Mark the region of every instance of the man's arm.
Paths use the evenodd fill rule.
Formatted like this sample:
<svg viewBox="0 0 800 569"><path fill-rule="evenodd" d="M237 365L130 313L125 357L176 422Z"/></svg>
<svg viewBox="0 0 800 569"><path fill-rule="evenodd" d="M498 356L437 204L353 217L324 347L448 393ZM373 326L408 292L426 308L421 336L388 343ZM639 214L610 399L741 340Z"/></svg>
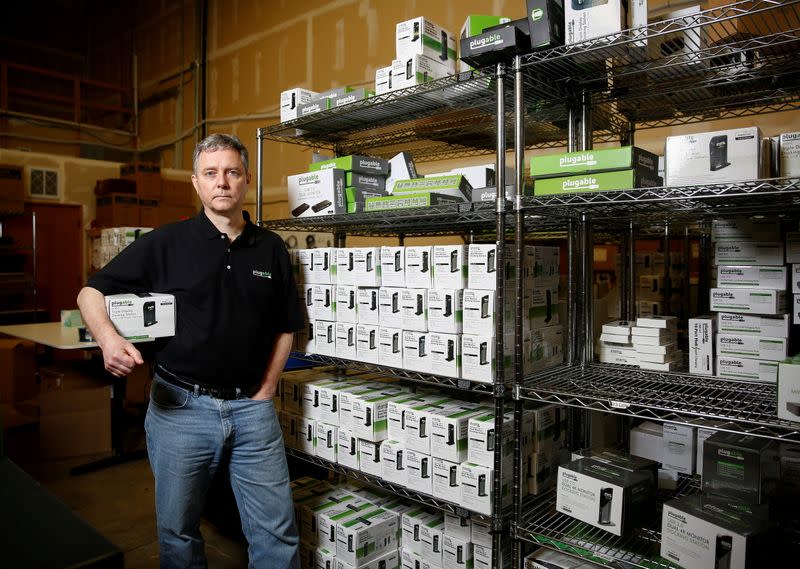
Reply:
<svg viewBox="0 0 800 569"><path fill-rule="evenodd" d="M292 347L294 332L280 333L276 338L268 363L261 387L251 398L259 400L270 400L274 397L277 387L279 379L282 373Z"/></svg>
<svg viewBox="0 0 800 569"><path fill-rule="evenodd" d="M117 377L123 377L128 375L136 365L144 363L140 352L127 340L118 334L106 311L104 295L99 291L90 287L85 287L78 293L77 302L84 322L101 349L103 354L105 369Z"/></svg>

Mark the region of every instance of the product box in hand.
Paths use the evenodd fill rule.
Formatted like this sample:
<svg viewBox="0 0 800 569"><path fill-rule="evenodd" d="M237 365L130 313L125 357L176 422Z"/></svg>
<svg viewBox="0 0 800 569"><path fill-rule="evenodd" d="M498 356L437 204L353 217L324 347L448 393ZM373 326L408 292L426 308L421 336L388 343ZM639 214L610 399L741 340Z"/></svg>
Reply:
<svg viewBox="0 0 800 569"><path fill-rule="evenodd" d="M289 208L292 217L305 217L346 213L345 172L339 169L330 169L323 171L287 176Z"/></svg>
<svg viewBox="0 0 800 569"><path fill-rule="evenodd" d="M643 174L635 170L618 170L620 171L583 174L574 176L538 179L534 181L534 195L561 195L571 193L608 191L625 190L637 188L657 187L663 185L663 181L660 177L649 174Z"/></svg>
<svg viewBox="0 0 800 569"><path fill-rule="evenodd" d="M280 98L280 104L281 122L285 122L299 117L298 108L302 105L311 102L319 97L319 93L309 90L301 88L295 88L282 92Z"/></svg>
<svg viewBox="0 0 800 569"><path fill-rule="evenodd" d="M761 154L761 132L756 126L744 128L666 137L666 183L670 186L723 183L754 180L760 178L762 173Z"/></svg>
<svg viewBox="0 0 800 569"><path fill-rule="evenodd" d="M570 175L632 169L653 177L658 177L658 156L637 147L627 146L618 148L596 149L574 152L552 154L532 157L530 161L530 174L534 179L544 178L570 176Z"/></svg>
<svg viewBox="0 0 800 569"><path fill-rule="evenodd" d="M173 336L175 335L176 305L174 296L170 294L158 293L143 293L139 294L128 294L106 295L105 300L107 313L112 322L120 335L130 340L135 339L142 340Z"/></svg>
<svg viewBox="0 0 800 569"><path fill-rule="evenodd" d="M348 172L388 176L388 162L383 159L374 157L355 155L350 155L317 162L308 165L311 172L333 169L339 169Z"/></svg>
<svg viewBox="0 0 800 569"><path fill-rule="evenodd" d="M449 74L455 74L456 50L456 38L451 32L423 17L418 17L413 19L397 23L395 41L397 59L404 59L419 54L437 61L447 69Z"/></svg>

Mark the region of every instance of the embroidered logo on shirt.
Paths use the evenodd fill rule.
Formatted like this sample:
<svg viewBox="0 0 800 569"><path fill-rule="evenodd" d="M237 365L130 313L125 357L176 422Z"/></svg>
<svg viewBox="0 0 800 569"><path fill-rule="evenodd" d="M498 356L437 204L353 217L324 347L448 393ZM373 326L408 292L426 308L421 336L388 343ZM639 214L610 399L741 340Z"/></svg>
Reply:
<svg viewBox="0 0 800 569"><path fill-rule="evenodd" d="M253 270L252 273L255 277L256 276L269 279L273 278L271 272L255 270Z"/></svg>

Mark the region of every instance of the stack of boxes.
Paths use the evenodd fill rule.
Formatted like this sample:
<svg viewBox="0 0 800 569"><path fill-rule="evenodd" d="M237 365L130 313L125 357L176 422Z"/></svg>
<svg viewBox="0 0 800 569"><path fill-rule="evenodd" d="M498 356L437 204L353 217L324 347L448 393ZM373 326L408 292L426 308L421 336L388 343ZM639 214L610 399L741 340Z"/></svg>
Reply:
<svg viewBox="0 0 800 569"><path fill-rule="evenodd" d="M649 317L640 317L635 321L615 321L603 325L599 343L599 362L636 366L653 371L671 371L680 363L681 353L677 348L677 318L672 316L653 316Z"/></svg>
<svg viewBox="0 0 800 569"><path fill-rule="evenodd" d="M715 343L716 361L716 376L776 383L778 362L787 357L790 322L787 306L787 268L784 262L784 242L780 240L780 225L773 220L736 219L714 220L712 234L716 283L710 292L710 310L717 313ZM690 338L690 346L698 344L697 338Z"/></svg>
<svg viewBox="0 0 800 569"><path fill-rule="evenodd" d="M688 267L684 253L673 251L669 252L669 299L666 292L667 272L664 253L653 251L642 251L636 253L634 270L638 278L637 298L636 307L638 317L645 317L658 316L680 311L683 300L681 293L683 289L683 280L687 273ZM618 274L622 274L618 267Z"/></svg>
<svg viewBox="0 0 800 569"><path fill-rule="evenodd" d="M286 122L307 116L325 110L336 108L372 97L375 93L371 89L357 88L347 86L329 90L321 93L302 88L292 88L281 93L280 104L281 122Z"/></svg>
<svg viewBox="0 0 800 569"><path fill-rule="evenodd" d="M92 268L99 269L103 267L126 247L142 235L152 231L152 227L115 227L113 228L105 228L100 231L100 237L92 240Z"/></svg>

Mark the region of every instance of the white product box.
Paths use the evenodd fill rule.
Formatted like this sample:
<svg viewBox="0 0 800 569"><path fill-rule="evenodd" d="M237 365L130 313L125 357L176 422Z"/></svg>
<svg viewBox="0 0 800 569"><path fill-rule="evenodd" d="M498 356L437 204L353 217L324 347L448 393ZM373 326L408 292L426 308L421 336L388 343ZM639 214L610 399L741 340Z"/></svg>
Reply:
<svg viewBox="0 0 800 569"><path fill-rule="evenodd" d="M464 289L463 300L463 329L467 331L471 334L487 336L494 335L495 331L496 297L494 291L488 290L473 289Z"/></svg>
<svg viewBox="0 0 800 569"><path fill-rule="evenodd" d="M394 513L380 508L375 508L362 511L360 516L344 523L337 523L336 534L336 556L337 562L342 561L353 566L360 566L397 549L398 516Z"/></svg>
<svg viewBox="0 0 800 569"><path fill-rule="evenodd" d="M536 452L528 455L527 461L523 462L523 470L528 470L523 474L527 476L527 482L523 491L527 489L528 494L537 495L554 486L556 480L557 470L559 463L559 449L551 449L551 450Z"/></svg>
<svg viewBox="0 0 800 569"><path fill-rule="evenodd" d="M531 273L526 267L525 277L526 281L532 280L531 286L548 286L557 288L559 279L560 261L560 251L558 247L540 246L526 246L526 259L532 255L533 259L533 269Z"/></svg>
<svg viewBox="0 0 800 569"><path fill-rule="evenodd" d="M289 207L292 218L339 214L346 214L345 171L336 168L287 176Z"/></svg>
<svg viewBox="0 0 800 569"><path fill-rule="evenodd" d="M800 421L800 365L796 362L796 358L779 363L778 375L777 396L778 418L794 421Z"/></svg>
<svg viewBox="0 0 800 569"><path fill-rule="evenodd" d="M709 183L724 183L759 179L761 172L761 133L757 127L747 127L737 129L666 137L666 185L675 186Z"/></svg>
<svg viewBox="0 0 800 569"><path fill-rule="evenodd" d="M462 289L466 286L467 276L467 245L443 245L433 247L433 260L434 264L433 279L433 288L438 289Z"/></svg>
<svg viewBox="0 0 800 569"><path fill-rule="evenodd" d="M793 295L792 310L792 320L793 324L800 324L800 295L796 294L797 295Z"/></svg>
<svg viewBox="0 0 800 569"><path fill-rule="evenodd" d="M800 263L800 232L788 232L786 235L786 254L785 263Z"/></svg>
<svg viewBox="0 0 800 569"><path fill-rule="evenodd" d="M495 342L494 336L477 336L464 334L461 339L462 341L461 349L462 357L462 378L473 381L484 383L493 383L495 379L496 367Z"/></svg>
<svg viewBox="0 0 800 569"><path fill-rule="evenodd" d="M422 556L423 562L427 562L434 568L441 568L443 565L443 550L444 520L442 515L436 522L423 525L420 528L420 535L422 543Z"/></svg>
<svg viewBox="0 0 800 569"><path fill-rule="evenodd" d="M359 451L359 470L365 473L373 476L382 477L383 473L383 466L381 458L381 443L358 439Z"/></svg>
<svg viewBox="0 0 800 569"><path fill-rule="evenodd" d="M788 347L786 338L774 338L740 334L726 333L716 335L716 353L720 356L728 356L749 358L772 361L779 361L786 358Z"/></svg>
<svg viewBox="0 0 800 569"><path fill-rule="evenodd" d="M467 449L469 437L468 435L470 418L492 412L488 407L462 402L444 406L446 407L430 415L430 432L431 438L430 442L431 454L435 457L456 463L462 462L468 459Z"/></svg>
<svg viewBox="0 0 800 569"><path fill-rule="evenodd" d="M359 442L351 430L339 427L337 434L337 461L340 465L357 470L359 469Z"/></svg>
<svg viewBox="0 0 800 569"><path fill-rule="evenodd" d="M611 363L623 365L638 365L639 361L636 350L631 347L627 348L626 347L610 346L611 345L601 343L598 355L599 361L602 363Z"/></svg>
<svg viewBox="0 0 800 569"><path fill-rule="evenodd" d="M742 379L760 381L773 383L777 381L778 365L777 361L764 361L755 359L732 356L722 356L718 355L716 359L716 370L717 376L736 379Z"/></svg>
<svg viewBox="0 0 800 569"><path fill-rule="evenodd" d="M539 452L555 450L562 446L566 436L568 420L566 408L560 405L547 404L523 411L523 438L529 426L532 438L530 445L532 452Z"/></svg>
<svg viewBox="0 0 800 569"><path fill-rule="evenodd" d="M315 284L313 287L312 297L314 305L313 311L315 319L321 320L332 321L336 321L336 310L335 285Z"/></svg>
<svg viewBox="0 0 800 569"><path fill-rule="evenodd" d="M296 280L298 284L313 284L314 278L312 256L313 249L297 249L293 251L292 259Z"/></svg>
<svg viewBox="0 0 800 569"><path fill-rule="evenodd" d="M423 554L422 527L428 524L436 524L443 518L441 512L433 512L423 508L416 508L410 511L404 512L401 516L402 543L403 549L420 556Z"/></svg>
<svg viewBox="0 0 800 569"><path fill-rule="evenodd" d="M692 426L672 423L663 423L663 459L659 462L662 462L664 468L690 475L695 472L696 449L695 451L696 428Z"/></svg>
<svg viewBox="0 0 800 569"><path fill-rule="evenodd" d="M608 333L603 332L598 339L604 344L617 344L621 346L625 346L630 345L632 339L630 335L620 335Z"/></svg>
<svg viewBox="0 0 800 569"><path fill-rule="evenodd" d="M476 545L487 547L492 547L492 539L491 526L487 523L482 522L474 519L471 526L471 541Z"/></svg>
<svg viewBox="0 0 800 569"><path fill-rule="evenodd" d="M497 271L496 254L497 256L496 244L486 245L470 244L468 250L468 288L472 289L491 290L496 290L497 284Z"/></svg>
<svg viewBox="0 0 800 569"><path fill-rule="evenodd" d="M789 275L791 292L794 294L800 294L800 264L795 263L790 265L791 269Z"/></svg>
<svg viewBox="0 0 800 569"><path fill-rule="evenodd" d="M297 414L302 414L302 407L303 395L305 384L312 380L310 377L291 374L285 374L282 380L283 398L282 396L284 410Z"/></svg>
<svg viewBox="0 0 800 569"><path fill-rule="evenodd" d="M385 246L381 248L381 268L382 286L387 287L398 287L402 288L406 287L405 268L405 247L391 247Z"/></svg>
<svg viewBox="0 0 800 569"><path fill-rule="evenodd" d="M383 479L393 484L403 486L407 486L407 472L405 462L405 448L403 444L397 441L387 440L380 442L381 475Z"/></svg>
<svg viewBox="0 0 800 569"><path fill-rule="evenodd" d="M391 72L392 90L403 89L426 83L453 74L439 59L433 59L423 55L411 55L393 60Z"/></svg>
<svg viewBox="0 0 800 569"><path fill-rule="evenodd" d="M433 455L433 495L440 499L456 504L460 504L461 500L461 489L459 481L458 470L459 463L448 461Z"/></svg>
<svg viewBox="0 0 800 569"><path fill-rule="evenodd" d="M358 324L376 325L380 325L379 294L381 293L379 288L372 287L370 288L358 288L356 296L357 300Z"/></svg>
<svg viewBox="0 0 800 569"><path fill-rule="evenodd" d="M323 423L318 421L316 425L316 439L315 448L316 456L335 463L337 462L338 434L338 426Z"/></svg>
<svg viewBox="0 0 800 569"><path fill-rule="evenodd" d="M298 118L298 107L303 104L310 103L318 97L319 93L307 89L299 88L294 88L282 92L280 96L280 109L281 123Z"/></svg>
<svg viewBox="0 0 800 569"><path fill-rule="evenodd" d="M378 296L380 324L381 327L403 329L403 318L402 301L405 288L394 288L380 287Z"/></svg>
<svg viewBox="0 0 800 569"><path fill-rule="evenodd" d="M300 533L303 539L311 545L317 545L319 541L319 531L320 521L323 516L333 516L350 512L359 507L366 505L366 502L359 500L354 496L343 492L338 492L332 495L323 495L303 502L298 509L299 514Z"/></svg>
<svg viewBox="0 0 800 569"><path fill-rule="evenodd" d="M647 328L661 328L675 330L677 329L678 319L674 316L661 316L655 315L653 316L636 318L636 327Z"/></svg>
<svg viewBox="0 0 800 569"><path fill-rule="evenodd" d="M696 72L706 65L700 51L705 44L705 30L689 26L688 28L675 32L657 34L648 38L648 49L650 58L661 58L668 57L673 60L677 70L682 71ZM690 17L699 12L701 8L699 4L680 9L669 11L660 16L650 19L651 22L660 22L673 19Z"/></svg>
<svg viewBox="0 0 800 569"><path fill-rule="evenodd" d="M407 481L406 485L410 490L430 495L433 493L433 468L431 456L406 447L405 452L405 461Z"/></svg>
<svg viewBox="0 0 800 569"><path fill-rule="evenodd" d="M317 422L315 419L311 419L304 417L298 417L296 421L297 429L297 449L307 454L312 455L316 455L316 426Z"/></svg>
<svg viewBox="0 0 800 569"><path fill-rule="evenodd" d="M317 248L311 250L311 260L310 277L315 284L335 284L337 280L336 264L337 252L337 248Z"/></svg>
<svg viewBox="0 0 800 569"><path fill-rule="evenodd" d="M426 403L425 404L410 406L404 406L405 414L405 421L404 430L406 447L426 454L430 454L430 446L432 415L437 412L442 410L445 405L444 403L436 403L432 404Z"/></svg>
<svg viewBox="0 0 800 569"><path fill-rule="evenodd" d="M796 177L800 176L800 132L782 133L779 138L780 168L780 176L785 177Z"/></svg>
<svg viewBox="0 0 800 569"><path fill-rule="evenodd" d="M716 318L712 315L690 318L688 327L689 339L689 372L694 374L709 375L714 375L714 333Z"/></svg>
<svg viewBox="0 0 800 569"><path fill-rule="evenodd" d="M331 385L333 386L338 385L339 382L333 379L323 378L325 379L317 379L308 382L302 385L302 399L299 414L306 418L318 420L322 418L322 408L320 402L320 390L326 386Z"/></svg>
<svg viewBox="0 0 800 569"><path fill-rule="evenodd" d="M485 164L483 165L456 168L446 173L449 175L461 175L465 177L473 189L481 189L495 186L495 174L494 170L495 166L492 164Z"/></svg>
<svg viewBox="0 0 800 569"><path fill-rule="evenodd" d="M716 266L731 266L750 265L777 266L784 264L784 243L780 241L772 242L761 242L749 241L729 242L718 242L714 244L714 257Z"/></svg>
<svg viewBox="0 0 800 569"><path fill-rule="evenodd" d="M443 537L443 569L467 569L473 566L473 545L470 541L459 536L455 536L451 535L446 532Z"/></svg>
<svg viewBox="0 0 800 569"><path fill-rule="evenodd" d="M462 324L463 316L463 289L428 289L428 328L430 332L436 332L454 334L460 334L463 328Z"/></svg>
<svg viewBox="0 0 800 569"><path fill-rule="evenodd" d="M314 320L316 317L313 293L315 284L302 284L297 286L298 292L298 296L302 306L305 310L309 320Z"/></svg>
<svg viewBox="0 0 800 569"><path fill-rule="evenodd" d="M336 357L357 360L356 333L357 324L346 322L337 322L336 327Z"/></svg>
<svg viewBox="0 0 800 569"><path fill-rule="evenodd" d="M354 286L339 285L335 287L336 293L336 318L337 322L358 323L358 308L357 295L358 289Z"/></svg>
<svg viewBox="0 0 800 569"><path fill-rule="evenodd" d="M531 292L531 300L527 312L530 327L534 329L543 326L551 326L559 323L559 306L558 287L551 285L544 285L542 286L534 286ZM506 307L510 307L508 301L514 297L508 293L506 296L507 300Z"/></svg>
<svg viewBox="0 0 800 569"><path fill-rule="evenodd" d="M405 180L414 179L419 177L413 159L409 153L405 152L400 152L389 160L389 175L386 180L386 191L392 193L396 182L400 180Z"/></svg>
<svg viewBox="0 0 800 569"><path fill-rule="evenodd" d="M470 417L468 425L468 439L467 460L472 463L490 466L494 465L494 455L496 446L501 446L501 460L509 462L513 454L513 412L506 413L503 418L503 427L501 437L495 431L495 418L493 410L489 410L487 413Z"/></svg>
<svg viewBox="0 0 800 569"><path fill-rule="evenodd" d="M339 426L340 422L340 400L343 393L353 390L360 390L361 386L360 382L343 381L336 381L316 386L315 397L318 397L318 415L314 417L326 423Z"/></svg>
<svg viewBox="0 0 800 569"><path fill-rule="evenodd" d="M717 330L721 333L737 333L768 336L775 337L788 338L789 334L790 320L789 315L785 315L773 318L747 314L727 313L721 312L717 314Z"/></svg>
<svg viewBox="0 0 800 569"><path fill-rule="evenodd" d="M299 417L293 413L286 411L281 411L279 417L281 427L285 446L289 448L297 448L297 421Z"/></svg>
<svg viewBox="0 0 800 569"><path fill-rule="evenodd" d="M402 325L403 330L408 330L422 332L428 332L428 289L416 288L403 288L401 295Z"/></svg>
<svg viewBox="0 0 800 569"><path fill-rule="evenodd" d="M696 428L696 439L695 443L696 451L695 463L696 467L696 472L698 475L702 475L703 468L703 459L704 441L718 431L715 429L699 426Z"/></svg>
<svg viewBox="0 0 800 569"><path fill-rule="evenodd" d="M445 513L444 517L445 521L445 534L466 542L471 542L471 529L472 523L470 517L464 517L453 514Z"/></svg>
<svg viewBox="0 0 800 569"><path fill-rule="evenodd" d="M737 218L715 219L712 222L712 234L711 238L713 242L726 241L756 241L767 242L780 240L780 224L778 220L774 218L747 218L735 217Z"/></svg>
<svg viewBox="0 0 800 569"><path fill-rule="evenodd" d="M662 315L664 311L664 303L660 301L640 301L642 300L636 302L637 308L637 315L640 317L650 317Z"/></svg>
<svg viewBox="0 0 800 569"><path fill-rule="evenodd" d="M361 439L377 442L387 439L388 427L388 405L391 400L405 399L407 395L396 390L382 391L376 390L371 394L362 396L354 399L352 412L353 418L352 429L356 436Z"/></svg>
<svg viewBox="0 0 800 569"><path fill-rule="evenodd" d="M173 295L161 293L143 293L141 294L126 294L106 295L105 300L107 313L112 322L120 335L126 338L150 339L174 336L175 332L175 319L176 303Z"/></svg>
<svg viewBox="0 0 800 569"><path fill-rule="evenodd" d="M399 328L393 328L379 327L379 360L381 365L390 367L403 368L404 364L403 349L403 331Z"/></svg>
<svg viewBox="0 0 800 569"><path fill-rule="evenodd" d="M340 248L336 250L335 258L336 274L336 280L337 284L342 285L355 286L356 282L355 277L355 248Z"/></svg>
<svg viewBox="0 0 800 569"><path fill-rule="evenodd" d="M361 287L376 287L381 285L380 248L374 247L354 248L355 278L355 284Z"/></svg>
<svg viewBox="0 0 800 569"><path fill-rule="evenodd" d="M380 363L379 327L375 325L358 324L356 327L356 341L357 345L356 354L356 359L363 362L372 363Z"/></svg>
<svg viewBox="0 0 800 569"><path fill-rule="evenodd" d="M321 355L336 356L336 323L331 321L315 320L315 341L316 353Z"/></svg>
<svg viewBox="0 0 800 569"><path fill-rule="evenodd" d="M764 315L780 315L787 312L786 292L769 290L736 288L725 289L721 288L711 288L710 293L710 310L720 312L749 313Z"/></svg>
<svg viewBox="0 0 800 569"><path fill-rule="evenodd" d="M459 378L461 375L461 339L459 335L455 334L445 334L432 332L428 334L429 348L431 355L431 373L438 375Z"/></svg>
<svg viewBox="0 0 800 569"><path fill-rule="evenodd" d="M380 384L367 381L358 381L348 385L338 392L338 410L339 418L338 423L340 427L352 430L353 422L352 410L355 399L365 396L369 396L381 388Z"/></svg>
<svg viewBox="0 0 800 569"><path fill-rule="evenodd" d="M400 442L404 444L406 439L405 427L406 421L406 414L409 409L418 405L423 405L433 403L432 398L419 394L409 394L404 398L389 401L387 408L388 434L388 438Z"/></svg>
<svg viewBox="0 0 800 569"><path fill-rule="evenodd" d="M362 565L356 567L336 558L330 568L331 569L399 569L401 564L400 553L398 549L394 549L389 552ZM314 569L329 569L324 563L322 565L318 564Z"/></svg>
<svg viewBox="0 0 800 569"><path fill-rule="evenodd" d="M779 290L786 290L787 286L787 268L784 266L717 266L717 280L716 285L721 288L731 288L735 287L752 288L759 288Z"/></svg>
<svg viewBox="0 0 800 569"><path fill-rule="evenodd" d="M491 515L494 502L494 469L484 465L467 462L459 464L459 477L462 493L462 504L466 509L486 515ZM510 504L511 492L510 494L511 468L504 468L504 478L502 483L501 498L504 507Z"/></svg>
<svg viewBox="0 0 800 569"><path fill-rule="evenodd" d="M626 15L626 10L621 0L609 0L605 2L573 2L564 4L565 30L565 45L580 43L601 36L618 33L627 28Z"/></svg>
<svg viewBox="0 0 800 569"><path fill-rule="evenodd" d="M421 288L427 289L432 287L433 260L431 246L420 246L416 247L405 247L405 254L406 287Z"/></svg>
<svg viewBox="0 0 800 569"><path fill-rule="evenodd" d="M662 535L660 555L686 569L705 569L711 567L726 567L730 569L742 569L759 565L758 553L768 556L768 541L764 541L759 551L758 540L769 530L769 523L739 507L708 500L698 494L665 503L662 516Z"/></svg>
<svg viewBox="0 0 800 569"><path fill-rule="evenodd" d="M431 373L432 365L432 356L430 348L428 333L407 330L403 330L402 334L403 348L403 368L424 373Z"/></svg>
<svg viewBox="0 0 800 569"><path fill-rule="evenodd" d="M446 69L448 74L455 74L456 56L456 38L451 32L423 17L418 17L413 19L397 23L395 40L396 54L399 59L408 58L418 53L438 62Z"/></svg>
<svg viewBox="0 0 800 569"><path fill-rule="evenodd" d="M420 555L408 549L404 546L399 550L402 569L421 569L423 561Z"/></svg>

